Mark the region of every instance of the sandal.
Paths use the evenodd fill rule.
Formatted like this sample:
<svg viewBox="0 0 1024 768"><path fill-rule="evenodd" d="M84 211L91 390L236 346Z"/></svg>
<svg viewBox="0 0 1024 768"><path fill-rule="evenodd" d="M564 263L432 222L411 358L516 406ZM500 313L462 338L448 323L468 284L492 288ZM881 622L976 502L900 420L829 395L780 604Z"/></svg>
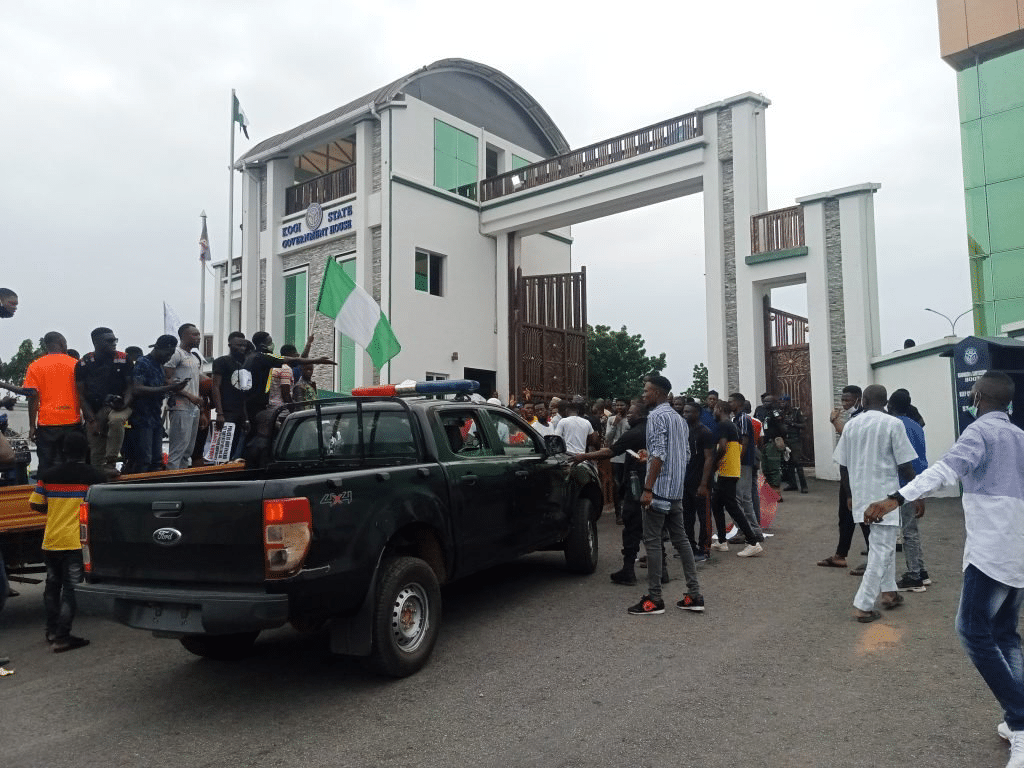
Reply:
<svg viewBox="0 0 1024 768"><path fill-rule="evenodd" d="M897 593L893 599L888 601L882 601L882 607L887 610L891 610L900 606L904 603L904 597Z"/></svg>
<svg viewBox="0 0 1024 768"><path fill-rule="evenodd" d="M847 564L844 562L840 562L841 558L833 555L825 559L821 560L816 563L817 566L825 567L846 568Z"/></svg>
<svg viewBox="0 0 1024 768"><path fill-rule="evenodd" d="M876 610L872 610L868 615L856 617L857 622L862 623L870 623L875 621L881 618L881 613Z"/></svg>

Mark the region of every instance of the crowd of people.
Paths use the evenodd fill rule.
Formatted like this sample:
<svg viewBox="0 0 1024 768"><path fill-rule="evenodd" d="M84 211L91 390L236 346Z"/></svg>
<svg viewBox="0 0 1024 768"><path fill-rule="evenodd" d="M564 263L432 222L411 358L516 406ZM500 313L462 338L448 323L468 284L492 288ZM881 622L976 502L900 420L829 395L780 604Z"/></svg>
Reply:
<svg viewBox="0 0 1024 768"><path fill-rule="evenodd" d="M942 459L928 467L922 417L903 388L889 395L882 386L847 386L830 420L838 438L833 457L840 467L837 548L817 566L846 569L855 529L861 527L868 561L850 572L862 577L853 601L855 621L869 624L904 603L902 592L923 592L931 582L923 558L917 521L925 514L923 498L942 487L962 483L966 533L963 585L956 626L965 650L1004 711L996 732L1011 745L1009 768L1024 768L1024 654L1017 628L1024 593L1024 432L1010 421L1015 382L1006 374L989 370L972 385L972 422ZM45 354L30 364L22 386L2 385L29 398L30 439L36 443L39 466L30 505L48 517L44 534L46 638L55 654L83 647L89 641L71 633L75 610L74 585L82 579L83 562L78 533L78 507L90 485L124 472L182 468L200 463L211 407L216 409L216 427L233 424L232 458L269 437L268 416L284 403L316 399L313 366L334 361L308 357L312 336L301 356L293 346L274 356L271 335L230 333L228 354L213 361L212 376L203 374L197 326L184 324L175 336L160 335L145 354L139 346L117 351L118 337L106 326L92 330L93 351L77 356L57 330L44 335ZM561 436L573 462L601 461L617 522L622 525L622 567L610 574L613 584L636 586L638 565L647 568L647 589L626 611L635 616L664 614L663 584L669 583L665 542L670 542L682 564L685 590L675 606L690 613L706 610L697 567L713 553L730 551L726 512L743 542L738 558L764 554L761 501L782 502L782 491L808 493L803 452L804 416L788 394L763 393L757 410L737 391L722 399L712 390L703 400L674 395L668 379L653 373L644 379L642 396L589 403L581 396L538 402L527 389L510 405L539 433ZM19 303L13 290L0 288L0 318L13 318ZM10 593L0 551L0 611ZM0 463L9 462L15 453L0 431ZM900 534L907 571L895 577ZM165 422L169 444L166 462L161 454Z"/></svg>

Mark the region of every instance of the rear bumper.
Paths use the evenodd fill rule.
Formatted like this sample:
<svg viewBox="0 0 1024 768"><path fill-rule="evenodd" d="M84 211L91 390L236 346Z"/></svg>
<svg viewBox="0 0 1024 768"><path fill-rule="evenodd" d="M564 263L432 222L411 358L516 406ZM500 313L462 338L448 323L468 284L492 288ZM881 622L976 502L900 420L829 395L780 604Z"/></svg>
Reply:
<svg viewBox="0 0 1024 768"><path fill-rule="evenodd" d="M181 589L101 584L78 584L75 591L81 611L105 616L133 628L149 630L162 635L225 634L275 628L287 623L289 615L289 597L284 594L270 594L254 590L217 590Z"/></svg>

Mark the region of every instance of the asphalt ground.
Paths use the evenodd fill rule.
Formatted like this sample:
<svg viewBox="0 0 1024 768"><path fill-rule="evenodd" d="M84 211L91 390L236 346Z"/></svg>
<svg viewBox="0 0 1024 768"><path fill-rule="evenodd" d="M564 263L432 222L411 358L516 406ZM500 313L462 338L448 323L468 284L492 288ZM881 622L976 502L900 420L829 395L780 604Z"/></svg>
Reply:
<svg viewBox="0 0 1024 768"><path fill-rule="evenodd" d="M418 675L399 681L376 678L353 659L331 657L324 633L301 635L287 628L263 634L249 659L228 663L198 659L173 642L89 616L79 616L74 632L93 640L89 647L59 655L50 653L43 637L42 585L17 585L23 596L10 600L0 619L0 650L12 657L16 674L0 678L0 765L4 768L118 766L636 766L829 766L1002 767L1008 751L994 731L1002 713L961 648L953 628L961 578L962 512L958 499L930 501L922 526L924 556L934 584L924 593L905 593L906 604L867 626L853 621L851 601L860 580L843 571L813 565L835 548L837 484L812 480L810 495L786 494L761 558L743 559L721 552L699 570L708 611L695 615L673 607L686 588L681 578L665 586L666 614L633 618L625 612L643 590L611 584L607 575L619 566L620 529L606 513L600 523L601 565L593 577L570 576L559 553L539 553L444 589L444 624L432 660ZM862 540L857 535L851 563L858 563ZM671 560L671 574L681 576L678 560Z"/></svg>

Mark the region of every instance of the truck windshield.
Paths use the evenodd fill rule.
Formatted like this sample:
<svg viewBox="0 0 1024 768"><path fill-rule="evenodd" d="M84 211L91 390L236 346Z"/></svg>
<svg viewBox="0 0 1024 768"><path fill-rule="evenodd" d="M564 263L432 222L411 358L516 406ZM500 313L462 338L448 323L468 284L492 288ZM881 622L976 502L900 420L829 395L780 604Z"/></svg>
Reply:
<svg viewBox="0 0 1024 768"><path fill-rule="evenodd" d="M353 459L385 459L410 461L419 458L407 412L399 406L383 403L371 409L364 407L362 411L362 450L360 444L359 418L355 406L347 404L323 410L320 420L326 458ZM307 417L286 422L277 457L278 461L307 461L320 459L316 413L306 412Z"/></svg>

